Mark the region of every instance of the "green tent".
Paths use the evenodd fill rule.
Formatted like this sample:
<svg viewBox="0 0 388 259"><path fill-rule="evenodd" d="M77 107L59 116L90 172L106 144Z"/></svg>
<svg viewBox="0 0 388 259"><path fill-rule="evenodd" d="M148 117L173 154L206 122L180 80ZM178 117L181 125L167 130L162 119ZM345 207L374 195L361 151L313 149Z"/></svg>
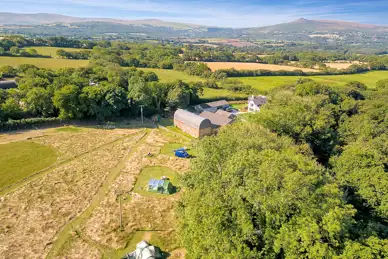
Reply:
<svg viewBox="0 0 388 259"><path fill-rule="evenodd" d="M151 192L165 194L173 194L174 192L174 187L172 184L169 180L163 180L151 179L148 183L148 191Z"/></svg>

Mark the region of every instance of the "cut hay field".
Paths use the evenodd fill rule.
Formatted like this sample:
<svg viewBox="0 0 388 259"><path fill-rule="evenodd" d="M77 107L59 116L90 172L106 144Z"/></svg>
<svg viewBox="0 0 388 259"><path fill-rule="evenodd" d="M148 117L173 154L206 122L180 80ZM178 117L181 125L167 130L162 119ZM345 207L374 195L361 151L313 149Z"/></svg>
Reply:
<svg viewBox="0 0 388 259"><path fill-rule="evenodd" d="M41 55L50 56L54 58L56 57L56 54L57 50L62 49L66 51L71 52L80 51L84 49L74 48L68 48L54 47L40 46L36 46L34 47L27 47L23 49L34 49Z"/></svg>
<svg viewBox="0 0 388 259"><path fill-rule="evenodd" d="M211 70L214 71L221 69L229 69L233 68L237 70L258 70L260 69L274 71L278 71L282 70L287 71L301 70L305 72L317 72L318 70L306 68L300 68L291 66L275 65L270 64L252 63L230 62L203 62L208 65Z"/></svg>
<svg viewBox="0 0 388 259"><path fill-rule="evenodd" d="M104 130L91 127L85 128L65 127L40 130L38 135L29 131L17 133L18 138L1 136L3 143L8 140L17 142L1 144L0 161L8 166L7 155L16 148L22 163L13 163L11 169L0 171L0 175L26 167L24 154L28 155L25 143L52 150L54 161L58 155L58 162L51 168L15 187L0 194L0 258L66 258L70 259L85 258L103 258L118 259L135 248L136 243L142 240L146 240L172 254L171 258L183 258L175 251L182 251L176 231L175 205L181 193L157 197L135 192L135 184L142 185L151 177L160 177L160 174L169 176L175 183L180 184L175 177L189 170L190 160L178 158L162 154L161 149L171 143L187 146L193 145L192 140L165 129L154 129L150 130L145 128ZM50 157L45 150L32 148L31 154L37 156L39 163L43 163L43 156ZM122 204L122 228L119 220L120 200ZM22 150L17 149L17 145L21 145ZM148 153L156 154L149 158ZM34 168L29 171L35 171L41 168Z"/></svg>
<svg viewBox="0 0 388 259"><path fill-rule="evenodd" d="M19 57L0 57L0 66L4 66L7 65L15 67L17 67L23 64L31 64L41 68L57 69L62 68L71 67L75 68L88 66L89 62L89 60L70 60L66 59L44 58L39 58Z"/></svg>

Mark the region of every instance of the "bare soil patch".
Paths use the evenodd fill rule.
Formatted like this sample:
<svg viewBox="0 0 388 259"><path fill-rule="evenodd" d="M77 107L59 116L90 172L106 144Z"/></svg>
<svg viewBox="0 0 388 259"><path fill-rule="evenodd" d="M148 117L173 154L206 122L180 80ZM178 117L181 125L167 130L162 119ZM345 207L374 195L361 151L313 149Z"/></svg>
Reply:
<svg viewBox="0 0 388 259"><path fill-rule="evenodd" d="M281 70L288 71L301 70L305 72L317 72L318 70L306 68L300 68L291 66L275 65L270 64L252 63L229 62L228 62L203 62L208 65L211 70L214 71L221 69L229 69L233 68L237 70L260 70L281 71Z"/></svg>

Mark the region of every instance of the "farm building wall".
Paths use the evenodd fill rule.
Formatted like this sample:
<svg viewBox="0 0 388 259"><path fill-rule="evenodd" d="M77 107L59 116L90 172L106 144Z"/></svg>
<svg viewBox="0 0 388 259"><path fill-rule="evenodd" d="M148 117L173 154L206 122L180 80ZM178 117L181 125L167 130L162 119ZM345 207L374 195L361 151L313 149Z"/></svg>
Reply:
<svg viewBox="0 0 388 259"><path fill-rule="evenodd" d="M188 125L184 122L181 121L177 119L174 119L174 125L180 129L184 132L187 133L196 138L200 138L208 135L212 135L213 134L212 127L204 128L201 129L196 127L191 127L193 126Z"/></svg>

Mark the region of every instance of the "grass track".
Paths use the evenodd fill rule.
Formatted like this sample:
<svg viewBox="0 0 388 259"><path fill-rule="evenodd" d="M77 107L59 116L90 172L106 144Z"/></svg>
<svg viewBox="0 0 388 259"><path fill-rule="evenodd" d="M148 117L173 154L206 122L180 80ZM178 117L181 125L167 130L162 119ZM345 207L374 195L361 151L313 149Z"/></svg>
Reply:
<svg viewBox="0 0 388 259"><path fill-rule="evenodd" d="M54 148L31 142L24 141L20 142L16 142L0 145L0 189L7 186L12 185L30 176L36 172L44 169L55 163L57 158L56 151Z"/></svg>

